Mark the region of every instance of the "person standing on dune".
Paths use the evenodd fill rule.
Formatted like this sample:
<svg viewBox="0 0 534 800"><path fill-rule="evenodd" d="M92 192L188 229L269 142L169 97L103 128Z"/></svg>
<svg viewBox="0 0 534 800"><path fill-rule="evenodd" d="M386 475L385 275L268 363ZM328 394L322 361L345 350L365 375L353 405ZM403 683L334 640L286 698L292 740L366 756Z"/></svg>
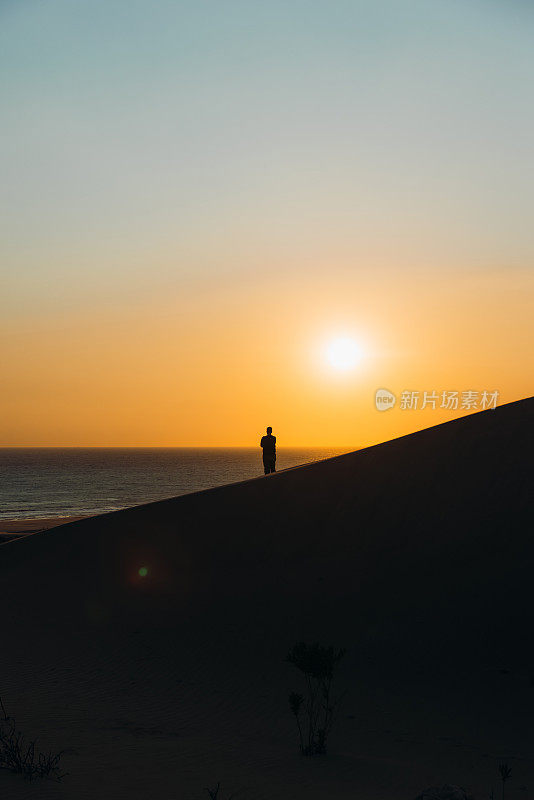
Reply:
<svg viewBox="0 0 534 800"><path fill-rule="evenodd" d="M267 435L263 436L261 439L260 445L263 450L263 462L265 474L273 473L277 470L275 469L276 457L276 437L272 435L272 427L268 426L266 430Z"/></svg>

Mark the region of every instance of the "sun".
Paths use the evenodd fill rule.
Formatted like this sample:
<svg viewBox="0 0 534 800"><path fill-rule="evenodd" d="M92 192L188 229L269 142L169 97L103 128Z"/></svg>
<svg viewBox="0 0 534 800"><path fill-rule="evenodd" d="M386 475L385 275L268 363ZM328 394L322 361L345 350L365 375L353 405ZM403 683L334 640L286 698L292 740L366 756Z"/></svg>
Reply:
<svg viewBox="0 0 534 800"><path fill-rule="evenodd" d="M354 368L360 361L362 357L362 352L358 343L353 339L349 337L339 337L329 342L326 348L326 358L331 367L339 371L348 371Z"/></svg>

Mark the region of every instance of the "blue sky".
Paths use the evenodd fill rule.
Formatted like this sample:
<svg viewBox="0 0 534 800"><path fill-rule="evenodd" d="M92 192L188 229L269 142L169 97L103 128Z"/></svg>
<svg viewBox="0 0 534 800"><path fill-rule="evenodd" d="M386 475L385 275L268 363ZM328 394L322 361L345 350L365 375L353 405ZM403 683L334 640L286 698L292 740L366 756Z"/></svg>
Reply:
<svg viewBox="0 0 534 800"><path fill-rule="evenodd" d="M418 238L417 257L445 253L450 265L524 264L532 253L532 226L528 224L533 192L531 146L534 134L532 12L527 3L390 0L383 2L177 2L26 0L0 5L0 65L2 76L2 206L4 257L20 272L30 272L43 290L43 273L62 279L79 259L82 284L88 269L109 280L111 262L115 259L118 279L129 258L174 246L187 273L187 253L195 264L238 243L233 267L225 261L224 271L246 271L238 251L248 243L272 246L273 241L295 255L295 269L308 244L311 251L357 240L380 250L388 239L408 257L412 239ZM131 272L144 271L130 262Z"/></svg>

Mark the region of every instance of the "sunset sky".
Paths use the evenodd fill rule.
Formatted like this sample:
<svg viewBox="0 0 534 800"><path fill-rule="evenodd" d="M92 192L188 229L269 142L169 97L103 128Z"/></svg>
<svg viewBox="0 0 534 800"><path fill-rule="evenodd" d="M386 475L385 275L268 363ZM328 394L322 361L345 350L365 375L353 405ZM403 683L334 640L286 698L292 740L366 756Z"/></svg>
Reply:
<svg viewBox="0 0 534 800"><path fill-rule="evenodd" d="M280 445L339 445L353 448L392 438L467 413L463 410L375 410L375 389L394 391L500 391L499 403L533 395L534 287L533 270L534 10L527 0L240 0L0 0L1 141L0 446L255 446L266 425L272 425ZM345 370L331 363L328 347L341 338L354 343L360 356Z"/></svg>

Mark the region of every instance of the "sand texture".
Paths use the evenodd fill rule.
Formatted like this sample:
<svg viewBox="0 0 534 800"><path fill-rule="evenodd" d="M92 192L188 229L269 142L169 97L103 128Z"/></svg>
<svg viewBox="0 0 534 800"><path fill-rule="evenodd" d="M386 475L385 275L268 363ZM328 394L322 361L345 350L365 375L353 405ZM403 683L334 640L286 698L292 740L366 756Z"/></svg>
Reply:
<svg viewBox="0 0 534 800"><path fill-rule="evenodd" d="M513 769L507 799L534 797L534 642L532 486L532 438L534 401L529 399L464 418L364 450L265 477L74 522L10 541L0 547L2 606L1 696L20 727L47 749L68 748L62 762L70 774L60 783L31 784L18 776L0 771L0 797L33 798L195 800L209 797L203 788L221 782L221 800L234 791L240 800L413 800L425 787L447 783L469 787L478 799L500 790L496 765L505 758ZM297 671L283 660L290 646L302 639L347 647L335 684L346 693L326 756L308 760L298 755L296 729L288 707L288 692L302 688Z"/></svg>

